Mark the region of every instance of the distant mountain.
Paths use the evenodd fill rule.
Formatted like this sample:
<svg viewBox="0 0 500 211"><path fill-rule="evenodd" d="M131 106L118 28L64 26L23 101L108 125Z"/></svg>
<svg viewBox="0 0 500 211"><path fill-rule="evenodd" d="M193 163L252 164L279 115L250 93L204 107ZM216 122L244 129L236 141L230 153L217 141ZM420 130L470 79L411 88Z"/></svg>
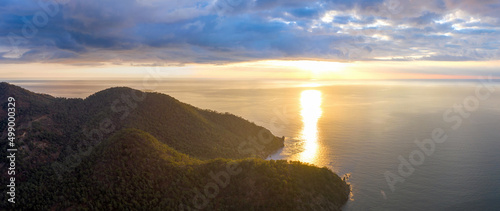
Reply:
<svg viewBox="0 0 500 211"><path fill-rule="evenodd" d="M6 204L6 195L2 194L2 207L25 210L77 210L81 209L100 210L122 210L126 208L136 210L171 210L212 209L233 210L237 209L306 210L339 210L348 198L349 186L337 175L325 168L320 168L296 162L260 160L283 146L283 140L272 135L270 131L231 114L200 109L181 102L165 94L144 92L124 87L112 88L94 94L85 99L65 99L35 93L7 83L0 83L0 98L3 102L0 111L0 128L2 132L2 140L6 140L7 97L15 97L17 113L16 146L19 150L16 163L17 194L17 205ZM7 184L7 160L3 158L0 162L1 183ZM6 158L7 142L0 142L0 156ZM0 190L7 192L4 185Z"/></svg>

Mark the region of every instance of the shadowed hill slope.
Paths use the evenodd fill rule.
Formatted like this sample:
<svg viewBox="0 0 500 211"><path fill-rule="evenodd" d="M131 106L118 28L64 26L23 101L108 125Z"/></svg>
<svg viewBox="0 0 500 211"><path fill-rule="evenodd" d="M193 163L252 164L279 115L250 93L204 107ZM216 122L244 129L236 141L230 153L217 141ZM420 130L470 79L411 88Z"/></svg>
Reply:
<svg viewBox="0 0 500 211"><path fill-rule="evenodd" d="M103 210L189 210L193 209L214 210L339 210L348 198L349 188L342 179L327 169L296 162L278 161L267 161L259 159L244 159L238 160L218 159L202 161L177 152L145 132L137 129L125 129L116 133L97 147L82 163L75 171L65 174L62 181L42 179L42 173L25 182L22 186L45 186L40 192L28 191L20 196L23 209L80 209Z"/></svg>

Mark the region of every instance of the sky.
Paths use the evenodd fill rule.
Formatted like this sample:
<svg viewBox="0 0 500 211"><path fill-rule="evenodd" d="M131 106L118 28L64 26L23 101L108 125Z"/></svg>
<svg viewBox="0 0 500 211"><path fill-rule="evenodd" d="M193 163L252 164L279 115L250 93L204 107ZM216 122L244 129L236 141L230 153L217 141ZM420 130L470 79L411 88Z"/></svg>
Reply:
<svg viewBox="0 0 500 211"><path fill-rule="evenodd" d="M490 75L500 78L500 1L496 0L330 0L185 0L181 1L161 0L1 0L0 5L0 71L2 79L48 79L135 78L153 71L168 77L193 78L283 78L306 79L369 79L442 78L459 79Z"/></svg>

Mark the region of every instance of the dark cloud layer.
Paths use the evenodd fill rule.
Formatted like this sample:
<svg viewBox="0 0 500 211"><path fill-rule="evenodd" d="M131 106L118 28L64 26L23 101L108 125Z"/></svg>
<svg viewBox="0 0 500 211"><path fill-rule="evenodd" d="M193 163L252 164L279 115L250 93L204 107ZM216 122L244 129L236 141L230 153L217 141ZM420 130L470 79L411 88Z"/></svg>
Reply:
<svg viewBox="0 0 500 211"><path fill-rule="evenodd" d="M84 1L64 0L1 0L0 8L0 63L23 63L44 61L86 63L112 62L183 63L221 63L267 59L319 59L337 61L370 60L428 60L451 61L474 60L500 60L498 36L500 29L500 2L487 0L481 1L429 0L425 1L399 0L257 0L213 0L209 1L195 0L175 1L145 0L88 0Z"/></svg>

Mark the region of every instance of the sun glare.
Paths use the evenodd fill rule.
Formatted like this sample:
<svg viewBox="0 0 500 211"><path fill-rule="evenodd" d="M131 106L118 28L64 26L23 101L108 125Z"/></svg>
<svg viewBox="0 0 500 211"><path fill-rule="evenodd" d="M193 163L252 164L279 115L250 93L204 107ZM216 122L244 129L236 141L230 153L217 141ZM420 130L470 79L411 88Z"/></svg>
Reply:
<svg viewBox="0 0 500 211"><path fill-rule="evenodd" d="M318 79L325 78L338 78L335 76L343 75L345 70L349 63L345 63L324 61L302 60L289 61L287 60L269 60L265 61L262 61L258 63L268 66L272 66L287 69L297 69L309 72L310 74L310 78Z"/></svg>
<svg viewBox="0 0 500 211"><path fill-rule="evenodd" d="M335 79L344 78L346 73L345 69L350 64L337 62L317 61L296 61L292 63L295 67L310 73L310 79Z"/></svg>
<svg viewBox="0 0 500 211"><path fill-rule="evenodd" d="M294 61L292 62L291 62L294 66L304 70L307 70L313 72L319 72L317 73L324 72L338 72L342 71L345 65L341 63L337 62L316 61Z"/></svg>
<svg viewBox="0 0 500 211"><path fill-rule="evenodd" d="M303 129L301 133L301 138L303 142L304 150L301 154L301 161L306 162L311 162L315 159L316 153L318 149L318 130L317 125L318 121L322 114L321 104L322 102L322 92L315 90L306 90L301 93L301 114L303 122Z"/></svg>

